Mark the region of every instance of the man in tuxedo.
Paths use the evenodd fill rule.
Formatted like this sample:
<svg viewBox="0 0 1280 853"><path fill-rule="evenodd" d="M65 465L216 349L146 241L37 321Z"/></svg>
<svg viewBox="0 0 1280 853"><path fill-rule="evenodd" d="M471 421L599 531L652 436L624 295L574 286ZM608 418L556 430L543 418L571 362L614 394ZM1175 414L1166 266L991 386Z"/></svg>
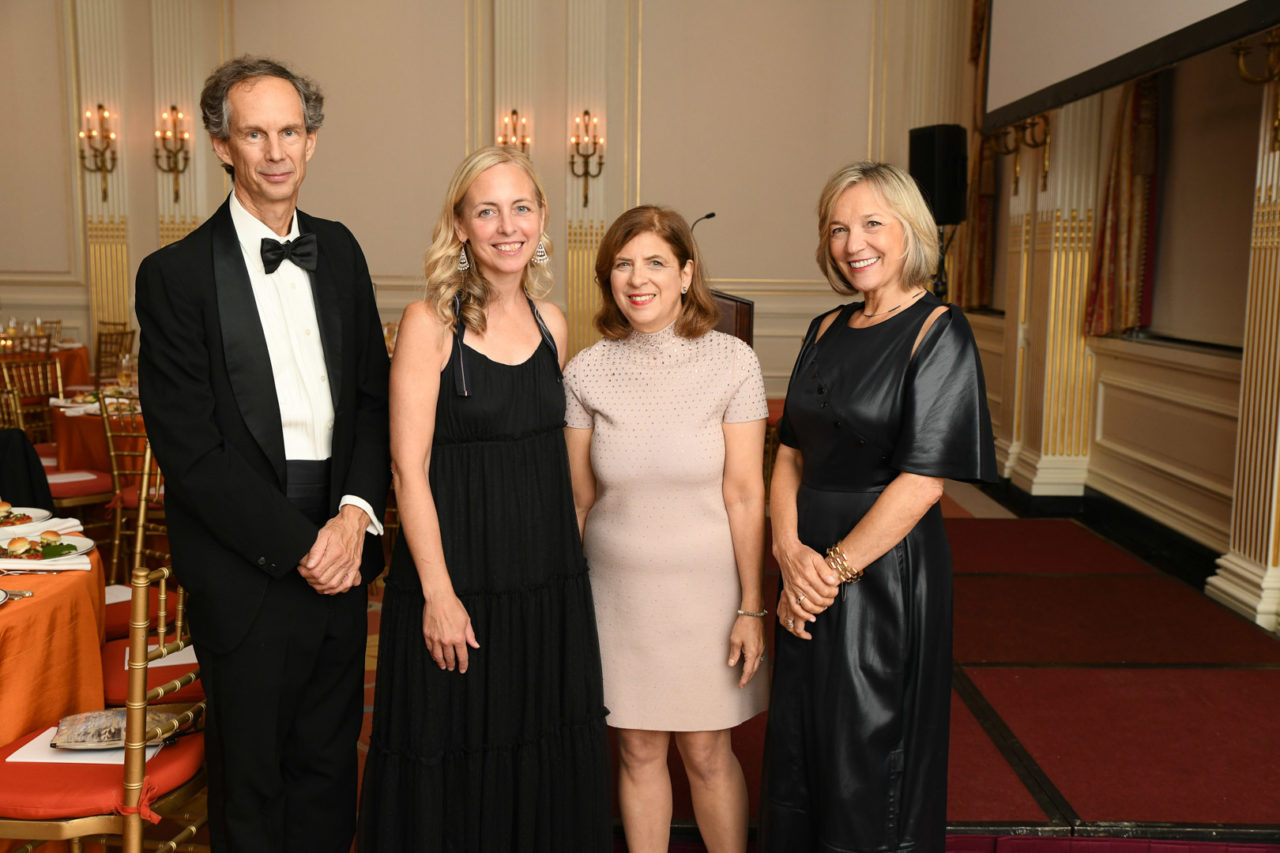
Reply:
<svg viewBox="0 0 1280 853"><path fill-rule="evenodd" d="M200 104L214 150L233 179L233 193L211 218L184 239L144 259L136 277L136 307L141 328L140 387L149 436L166 478L166 511L174 572L189 594L190 624L209 705L205 732L212 842L214 851L348 851L354 833L358 737L362 718L367 583L382 569L381 519L390 476L387 407L388 362L366 262L354 237L343 225L297 212L297 196L323 120L323 98L312 82L269 60L242 56L218 67L205 84Z"/></svg>

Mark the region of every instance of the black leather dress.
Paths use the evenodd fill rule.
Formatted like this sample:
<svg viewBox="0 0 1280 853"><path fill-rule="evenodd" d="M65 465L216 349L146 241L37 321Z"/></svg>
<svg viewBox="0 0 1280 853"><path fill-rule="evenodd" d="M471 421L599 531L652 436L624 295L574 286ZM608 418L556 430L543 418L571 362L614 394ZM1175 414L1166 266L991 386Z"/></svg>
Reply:
<svg viewBox="0 0 1280 853"><path fill-rule="evenodd" d="M952 565L939 505L934 505L899 544L867 567L861 583L843 585L835 603L810 626L811 642L778 630L766 745L762 813L763 851L943 851L945 842L947 760L951 671ZM964 314L954 306L936 320L912 355L919 330L940 301L928 293L903 312L869 328L849 329L848 320L861 303L844 306L826 333L814 341L821 317L811 324L790 381L779 439L802 452L803 476L797 499L800 540L821 553L849 533L900 471L966 481L996 479L992 432L978 352Z"/></svg>

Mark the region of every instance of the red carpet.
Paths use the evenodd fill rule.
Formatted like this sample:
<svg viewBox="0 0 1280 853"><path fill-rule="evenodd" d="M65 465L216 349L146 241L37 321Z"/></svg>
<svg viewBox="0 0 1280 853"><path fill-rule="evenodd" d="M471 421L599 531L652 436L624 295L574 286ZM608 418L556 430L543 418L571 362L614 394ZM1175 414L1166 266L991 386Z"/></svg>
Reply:
<svg viewBox="0 0 1280 853"><path fill-rule="evenodd" d="M1175 579L1153 573L1149 576L1037 577L981 577L958 575L955 579L955 659L961 663L1280 663L1280 644L1271 636Z"/></svg>
<svg viewBox="0 0 1280 853"><path fill-rule="evenodd" d="M1189 670L965 668L968 675L1083 820L1188 823L1273 824L1280 821L1280 727L1276 721L1280 700L1280 670Z"/></svg>
<svg viewBox="0 0 1280 853"><path fill-rule="evenodd" d="M951 706L951 730L948 784L948 822L953 823L987 823L1045 824L1048 818L993 744L966 705L953 692Z"/></svg>
<svg viewBox="0 0 1280 853"><path fill-rule="evenodd" d="M1068 519L977 519L948 497L943 504L955 561L955 655L969 681L965 692L977 713L953 694L948 799L948 852L957 853L1211 853L1280 852L1280 845L1222 842L1280 840L1280 645L1277 639ZM765 714L734 730L734 745L748 779L753 819L757 815ZM693 818L685 774L673 749L671 762L676 838L670 850L687 853L705 849L689 839ZM381 591L371 591L367 703L372 704ZM777 565L767 556L765 586L770 611L777 586ZM1092 837L1107 835L1189 840Z"/></svg>
<svg viewBox="0 0 1280 853"><path fill-rule="evenodd" d="M956 574L1034 574L1047 575L1134 574L1151 575L1157 573L1150 566L1122 551L1075 521L1064 519L1000 519L952 518L948 516L946 521Z"/></svg>

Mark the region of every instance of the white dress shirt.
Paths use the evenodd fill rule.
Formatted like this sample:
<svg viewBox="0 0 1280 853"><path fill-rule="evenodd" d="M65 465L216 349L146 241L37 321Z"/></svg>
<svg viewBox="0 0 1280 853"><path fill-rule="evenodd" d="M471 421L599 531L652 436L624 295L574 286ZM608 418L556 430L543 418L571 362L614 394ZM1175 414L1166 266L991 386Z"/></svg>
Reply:
<svg viewBox="0 0 1280 853"><path fill-rule="evenodd" d="M286 258L276 271L269 274L265 271L261 256L262 238L281 239L276 233L246 210L232 191L230 198L230 213L248 272L256 305L265 336L282 423L285 457L290 460L325 460L331 457L334 411L309 273ZM382 526L367 501L355 495L343 495L339 505L355 505L364 511L369 520L368 532L382 535ZM296 239L300 234L295 213L286 240Z"/></svg>

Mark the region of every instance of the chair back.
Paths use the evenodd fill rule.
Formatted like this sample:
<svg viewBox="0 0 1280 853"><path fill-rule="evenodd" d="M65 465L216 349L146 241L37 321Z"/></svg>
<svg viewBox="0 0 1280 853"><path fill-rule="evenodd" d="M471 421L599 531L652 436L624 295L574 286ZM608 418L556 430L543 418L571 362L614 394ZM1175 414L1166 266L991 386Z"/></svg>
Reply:
<svg viewBox="0 0 1280 853"><path fill-rule="evenodd" d="M98 400L109 458L114 491L119 495L127 489L132 497L133 489L138 489L145 470L144 460L149 458L146 432L138 396L134 394L100 394Z"/></svg>
<svg viewBox="0 0 1280 853"><path fill-rule="evenodd" d="M37 328L39 333L49 336L52 344L56 344L62 341L62 328L63 322L60 318L53 320L42 320Z"/></svg>
<svg viewBox="0 0 1280 853"><path fill-rule="evenodd" d="M8 352L19 354L25 357L38 358L49 358L53 339L51 334L46 332L32 334L19 334L8 337Z"/></svg>
<svg viewBox="0 0 1280 853"><path fill-rule="evenodd" d="M115 384L120 354L132 352L136 331L128 328L103 330L107 324L99 322L99 330L96 337L95 358L95 377L98 387Z"/></svg>
<svg viewBox="0 0 1280 853"><path fill-rule="evenodd" d="M0 429L16 429L25 430L20 401L16 391L8 387L0 389Z"/></svg>
<svg viewBox="0 0 1280 853"><path fill-rule="evenodd" d="M180 588L173 590L177 597L174 620L166 623L172 571L169 566L148 570L140 556L136 556L131 581L131 605L126 713L126 744L123 791L123 852L138 853L143 849L143 810L139 808L144 792L146 769L146 744L167 738L201 718L206 710L206 701L195 703L164 724L148 726L146 709L197 681L201 674L198 666L161 686L147 689L147 664L180 652L191 643L184 616L186 595ZM154 468L150 445L144 441L140 464L140 494L147 495L158 489L158 469ZM166 801L179 802L187 800L204 785L203 771L185 785L164 797ZM140 500L135 555L142 555L149 501ZM184 828L173 844L191 837L206 820L200 818ZM151 590L154 585L158 592L157 608L151 607ZM152 806L161 812L165 807L158 802Z"/></svg>
<svg viewBox="0 0 1280 853"><path fill-rule="evenodd" d="M730 294L713 290L712 295L721 312L720 319L716 326L716 330L739 338L749 345L753 345L753 325L754 305L753 301Z"/></svg>
<svg viewBox="0 0 1280 853"><path fill-rule="evenodd" d="M61 397L63 393L60 364L52 359L34 360L10 360L0 361L0 386L16 391L25 428L33 444L52 441L52 412L50 402L50 397Z"/></svg>

